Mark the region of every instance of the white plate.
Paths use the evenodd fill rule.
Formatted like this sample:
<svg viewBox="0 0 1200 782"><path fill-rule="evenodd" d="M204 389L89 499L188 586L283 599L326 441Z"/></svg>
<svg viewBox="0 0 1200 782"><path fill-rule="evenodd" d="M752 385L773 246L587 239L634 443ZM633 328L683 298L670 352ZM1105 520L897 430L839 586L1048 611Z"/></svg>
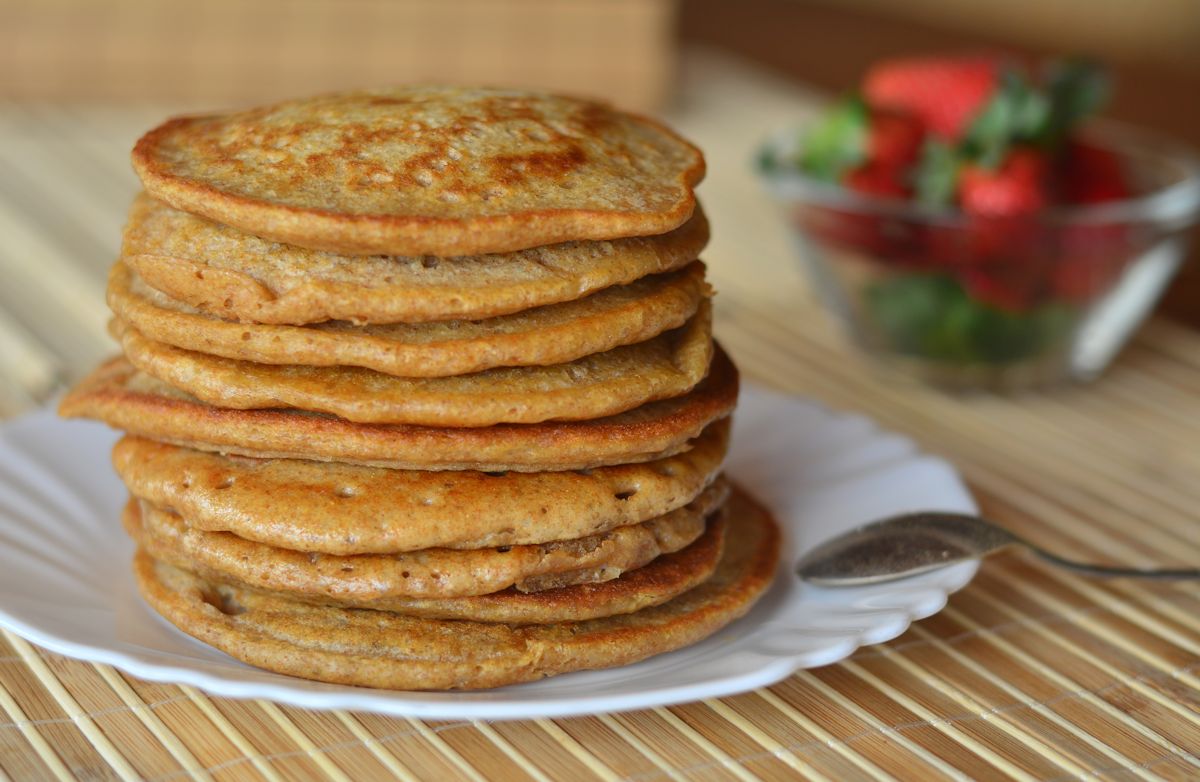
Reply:
<svg viewBox="0 0 1200 782"><path fill-rule="evenodd" d="M184 635L152 612L138 596L128 567L132 549L117 520L126 493L110 468L109 451L117 435L100 424L62 421L46 410L5 425L0 437L0 625L47 649L72 657L110 664L144 679L194 685L214 694L239 698L265 698L309 708L340 708L435 719L494 719L563 716L658 706L738 693L773 683L797 670L836 662L864 644L878 643L900 634L912 621L940 611L950 593L968 584L979 563L967 562L892 584L839 590L819 589L798 583L789 570L799 553L851 526L895 512L924 509L974 512L975 504L953 469L945 462L919 453L910 440L881 431L864 417L834 413L811 403L752 387L743 390L727 472L775 511L785 530L780 570L775 584L750 614L699 644L622 668L574 673L526 684L479 692L394 692L311 682L254 669Z"/></svg>

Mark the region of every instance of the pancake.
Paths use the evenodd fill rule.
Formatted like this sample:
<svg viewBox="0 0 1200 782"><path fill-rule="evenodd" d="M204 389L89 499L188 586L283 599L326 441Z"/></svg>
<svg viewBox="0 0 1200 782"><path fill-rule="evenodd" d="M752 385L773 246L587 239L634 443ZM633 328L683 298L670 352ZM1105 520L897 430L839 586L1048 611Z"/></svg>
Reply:
<svg viewBox="0 0 1200 782"><path fill-rule="evenodd" d="M368 607L397 598L444 599L494 593L511 588L516 592L525 593L611 580L689 545L704 533L706 518L720 507L728 493L727 484L720 482L686 506L649 521L578 539L534 545L460 550L433 548L407 553L344 556L313 554L256 543L226 532L206 532L190 526L182 517L131 498L122 517L130 536L154 557L220 582L277 592L305 601Z"/></svg>
<svg viewBox="0 0 1200 782"><path fill-rule="evenodd" d="M395 689L477 689L528 681L571 671L622 666L697 642L745 614L768 587L778 564L779 530L766 510L740 492L735 492L726 511L729 531L722 559L714 574L701 585L661 605L632 613L588 621L526 626L412 618L388 612L314 606L244 589L219 585L137 553L134 572L142 595L153 608L183 631L247 663L279 673L340 684Z"/></svg>
<svg viewBox="0 0 1200 782"><path fill-rule="evenodd" d="M213 532L231 532L242 538L281 548L338 555L385 554L440 548L470 549L537 544L583 537L656 518L690 503L716 478L728 445L729 420L713 422L684 453L640 464L625 464L580 471L492 474L474 471L426 472L287 459L251 459L218 455L130 436L121 439L113 450L113 466L133 496L181 514L193 528Z"/></svg>
<svg viewBox="0 0 1200 782"><path fill-rule="evenodd" d="M686 394L706 376L712 353L710 307L706 301L686 325L645 341L551 366L497 368L469 375L427 378L402 378L356 367L276 366L228 359L153 342L126 325L119 328L125 355L135 367L209 404L232 409L293 408L335 415L357 423L460 427L483 427L502 423L531 424L546 421L586 420L617 414L652 401Z"/></svg>
<svg viewBox="0 0 1200 782"><path fill-rule="evenodd" d="M126 531L153 556L228 583L369 606L372 600L393 597L443 598L487 594L512 587L521 592L534 592L584 583L607 581L646 564L659 555L679 551L703 534L706 516L725 500L728 487L720 482L686 506L649 521L582 538L535 545L461 550L434 548L409 553L342 556L315 554L264 545L224 532L207 532L194 528L176 514L131 498L123 514Z"/></svg>
<svg viewBox="0 0 1200 782"><path fill-rule="evenodd" d="M375 601L368 605L349 605L344 601L308 600L304 602L345 608L369 608L412 617L521 625L575 622L631 613L664 603L699 585L711 577L719 563L726 533L724 514L720 510L710 517L700 538L680 551L662 556L613 580L524 593L512 589L468 597L433 599L399 597ZM290 601L297 596L290 593L274 593Z"/></svg>
<svg viewBox="0 0 1200 782"><path fill-rule="evenodd" d="M280 598L345 609L362 608L420 618L525 625L583 621L633 612L664 603L701 584L713 574L720 560L726 529L722 511L710 517L701 536L682 550L662 556L613 580L596 583L585 583L528 593L510 589L483 595L451 598L409 598L397 596L361 602L349 596L330 597L253 588ZM202 567L193 570L194 563L167 558L162 561L192 572L215 583L228 583L223 574L215 574Z"/></svg>
<svg viewBox="0 0 1200 782"><path fill-rule="evenodd" d="M679 269L696 259L709 239L709 226L700 209L681 227L662 235L602 241L576 241L502 254L448 257L414 256L344 256L273 242L176 210L141 193L133 203L124 235L121 259L149 285L204 312L232 320L274 324L303 324L333 320L375 324L489 318L579 298L610 286L627 284L643 277Z"/></svg>
<svg viewBox="0 0 1200 782"><path fill-rule="evenodd" d="M306 327L234 323L205 314L146 285L122 263L115 264L109 276L108 303L118 318L152 341L227 358L269 364L320 366L356 366L404 377L432 377L466 374L501 366L546 365L569 362L580 357L647 340L686 323L709 293L702 263L696 262L678 272L646 277L626 285L611 287L587 297L487 320L357 326L341 320Z"/></svg>
<svg viewBox="0 0 1200 782"><path fill-rule="evenodd" d="M353 254L458 255L512 251L564 241L654 235L673 230L689 218L695 206L693 188L704 176L704 160L698 149L658 123L585 100L514 90L421 86L325 95L230 113L174 118L145 134L136 144L131 161L149 194L175 207L278 242Z"/></svg>
<svg viewBox="0 0 1200 782"><path fill-rule="evenodd" d="M61 416L94 418L131 434L202 450L265 458L292 458L422 470L536 471L585 469L607 465L645 462L682 452L707 425L730 414L737 400L738 370L717 345L709 377L686 395L654 402L618 415L594 420L475 428L452 428L357 424L327 415L286 410L228 410L207 405L135 369L121 356L104 363L65 396L58 407Z"/></svg>

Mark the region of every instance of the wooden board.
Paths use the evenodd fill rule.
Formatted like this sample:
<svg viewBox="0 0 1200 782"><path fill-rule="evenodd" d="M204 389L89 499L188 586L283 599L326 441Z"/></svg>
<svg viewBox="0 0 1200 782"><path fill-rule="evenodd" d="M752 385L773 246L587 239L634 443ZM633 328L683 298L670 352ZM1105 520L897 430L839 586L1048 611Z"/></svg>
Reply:
<svg viewBox="0 0 1200 782"><path fill-rule="evenodd" d="M537 780L974 779L1200 778L1200 584L1092 581L1069 576L1016 554L988 560L974 583L952 598L947 609L891 642L861 650L844 663L801 673L770 688L730 698L624 714L507 723L427 722L348 712L316 713L261 701L243 702L210 697L192 688L141 682L107 667L65 660L6 634L0 644L0 769L12 779L532 779ZM717 237L707 257L718 289L718 332L750 378L848 410L860 411L957 463L988 514L1041 544L1080 557L1145 566L1200 563L1200 334L1158 320L1149 324L1106 377L1094 385L1020 397L946 396L875 369L851 351L801 280L786 232L749 171L750 150L769 129L811 111L811 100L731 61L702 56L689 59L687 108L672 119L709 151L712 174L702 191ZM93 347L76 329L97 328L95 353L103 347L101 283L130 190L122 154L148 114L5 105L0 111L0 175L0 195L0 305L44 346L81 342L74 355L42 349L71 375ZM39 280L37 271L68 275L36 288L44 298L23 308L11 306L12 280Z"/></svg>

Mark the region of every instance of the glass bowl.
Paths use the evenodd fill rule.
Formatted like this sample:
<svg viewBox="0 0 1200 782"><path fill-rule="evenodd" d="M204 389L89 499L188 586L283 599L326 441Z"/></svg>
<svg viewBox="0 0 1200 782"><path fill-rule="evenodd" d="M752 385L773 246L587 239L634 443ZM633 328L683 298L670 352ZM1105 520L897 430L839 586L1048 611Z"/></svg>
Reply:
<svg viewBox="0 0 1200 782"><path fill-rule="evenodd" d="M787 217L817 292L844 323L855 342L870 354L943 388L1011 390L1070 380L1092 380L1104 370L1153 307L1186 257L1188 234L1200 210L1200 167L1190 151L1152 134L1113 124L1096 124L1080 134L1091 143L1117 152L1137 197L1095 205L1055 207L1027 217L984 218L900 200L872 197L810 178L797 168L802 133L781 134L763 147L759 158L762 175Z"/></svg>

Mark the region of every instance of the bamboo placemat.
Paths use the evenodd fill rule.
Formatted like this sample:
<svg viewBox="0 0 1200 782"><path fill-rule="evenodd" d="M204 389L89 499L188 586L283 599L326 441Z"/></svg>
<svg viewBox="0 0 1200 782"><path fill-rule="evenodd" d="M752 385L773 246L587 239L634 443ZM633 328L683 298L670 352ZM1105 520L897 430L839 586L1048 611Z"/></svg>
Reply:
<svg viewBox="0 0 1200 782"><path fill-rule="evenodd" d="M141 682L111 668L63 659L6 633L0 644L0 770L11 779L468 779L607 780L830 779L1200 779L1200 585L1085 581L1013 554L987 561L976 580L942 611L891 642L861 650L840 664L804 671L770 688L729 698L624 714L516 722L427 722L345 712L312 712L266 702L222 700L188 687ZM1151 322L1105 378L1092 386L1012 398L946 396L874 369L851 351L800 280L784 228L748 171L751 148L764 132L808 112L812 98L708 54L689 59L685 94L673 120L706 148L712 168L702 193L717 233L707 257L718 290L718 333L750 378L839 408L860 411L958 464L987 513L1032 539L1064 553L1143 566L1197 563L1200 553L1200 335L1162 321ZM133 135L160 113L9 106L0 108L0 315L2 376L70 377L84 370L106 347L101 287L132 186L123 157Z"/></svg>

